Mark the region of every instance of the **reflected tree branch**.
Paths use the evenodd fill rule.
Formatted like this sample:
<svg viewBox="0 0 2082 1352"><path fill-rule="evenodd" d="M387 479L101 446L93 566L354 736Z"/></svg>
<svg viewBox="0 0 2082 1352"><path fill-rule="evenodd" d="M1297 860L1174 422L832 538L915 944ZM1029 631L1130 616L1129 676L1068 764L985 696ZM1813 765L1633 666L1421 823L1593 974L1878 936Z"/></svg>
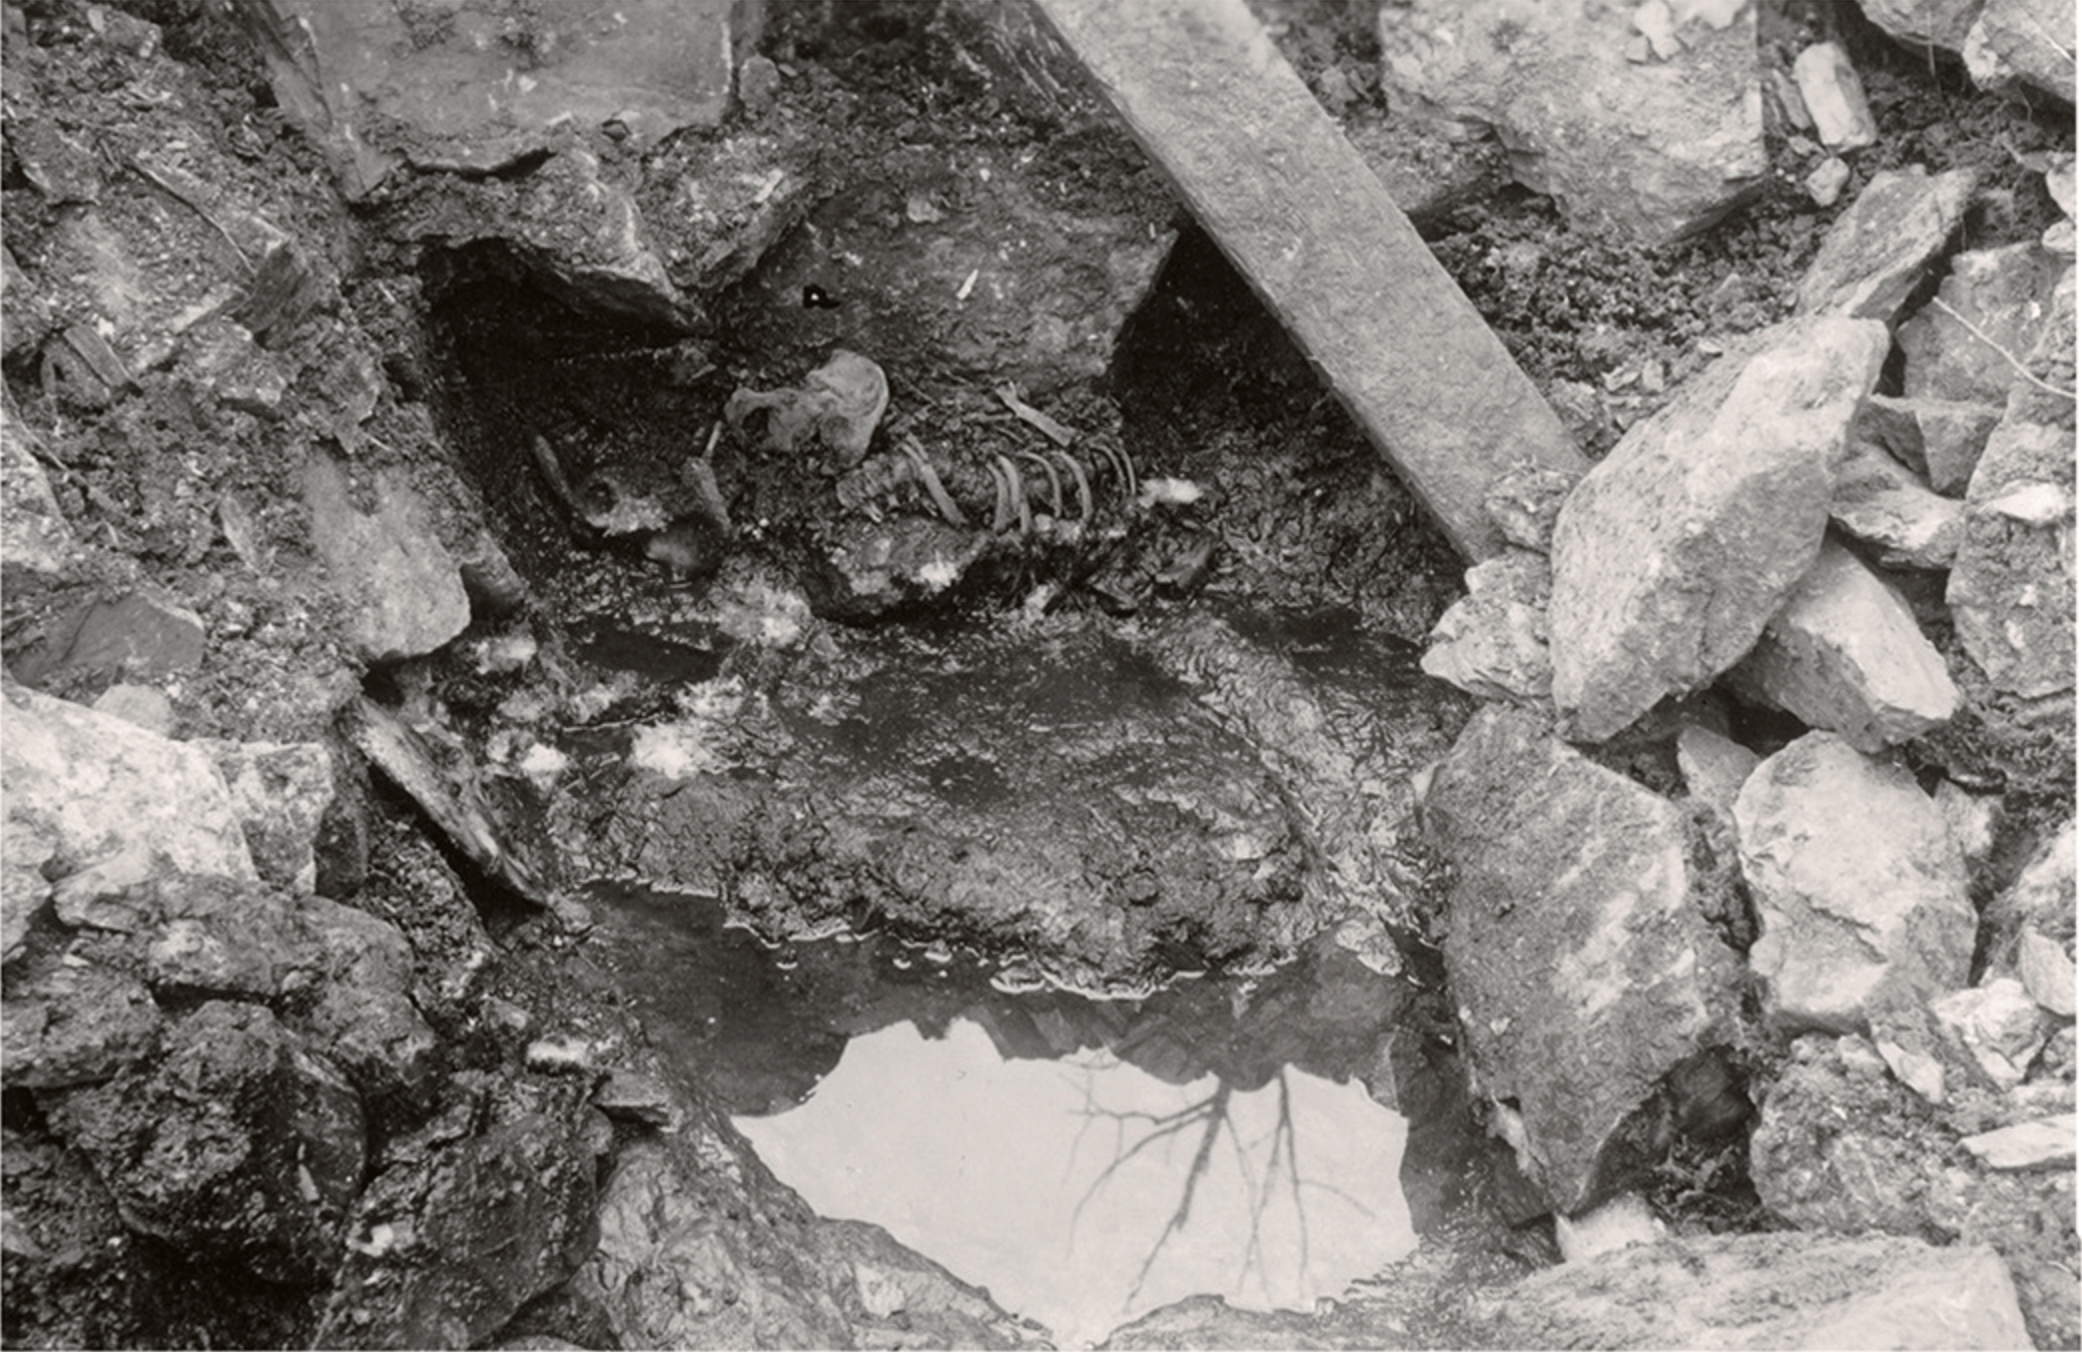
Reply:
<svg viewBox="0 0 2082 1352"><path fill-rule="evenodd" d="M1269 1299L1272 1293L1266 1270L1265 1221L1283 1190L1293 1208L1298 1234L1297 1276L1305 1283L1309 1262L1309 1238L1303 1189L1335 1196L1369 1216L1372 1210L1350 1194L1332 1184L1302 1178L1292 1092L1284 1067L1277 1076L1277 1117L1270 1135L1247 1142L1242 1138L1231 1115L1232 1086L1221 1082L1210 1095L1170 1114L1109 1110L1097 1103L1087 1079L1083 1112L1087 1125L1106 1122L1114 1127L1113 1158L1083 1194L1072 1215L1072 1236L1088 1204L1132 1159L1171 1141L1199 1136L1176 1203L1141 1264L1127 1301L1139 1295L1167 1245L1186 1228L1219 1139L1226 1135L1232 1144L1240 1176L1251 1198L1250 1223L1238 1276L1239 1285L1255 1271L1261 1288ZM1262 1173L1253 1160L1258 1148L1267 1146Z"/></svg>

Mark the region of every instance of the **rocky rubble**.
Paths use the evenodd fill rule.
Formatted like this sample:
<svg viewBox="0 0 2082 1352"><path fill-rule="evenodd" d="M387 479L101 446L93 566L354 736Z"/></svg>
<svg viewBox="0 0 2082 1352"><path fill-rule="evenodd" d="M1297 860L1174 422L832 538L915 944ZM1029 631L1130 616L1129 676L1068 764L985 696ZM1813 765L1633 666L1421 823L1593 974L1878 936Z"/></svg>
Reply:
<svg viewBox="0 0 2082 1352"><path fill-rule="evenodd" d="M1446 950L1449 966L1523 944L1559 972L1578 938L1547 933L1583 885L1603 896L1639 896L1638 882L1595 887L1569 841L1653 838L1558 770L1550 727L1609 764L1640 768L1642 744L1675 741L1648 782L1676 786L1709 813L1687 864L1713 883L1682 905L1698 924L1737 913L1755 927L1718 930L1743 955L1770 1037L1794 1040L1789 1063L1735 1051L1757 1111L1746 1170L1765 1209L1805 1231L1956 1236L1994 1249L1932 1251L1935 1261L1980 1262L2020 1303L1927 1317L1998 1320L1955 1339L2073 1340L2080 1310L2073 1260L2072 1202L2071 940L2035 937L2018 918L2055 894L2047 885L2017 881L2018 856L1993 873L1982 780L1944 778L1953 726L2049 713L2069 728L2073 666L2072 497L2072 257L2037 241L1945 255L1975 192L1971 174L1877 173L1825 240L1798 294L1803 320L1747 337L1624 438L1563 502L1548 556L1516 556L1509 607L1486 571L1435 631L1425 669L1501 706L1480 713L1434 777L1426 824L1457 872ZM1683 1027L1648 1073L1604 1050L1599 1074L1565 1073L1566 1105L1538 1088L1561 1058L1528 1016L1523 968L1494 988L1453 973L1476 1082L1494 1102L1491 1130L1511 1142L1558 1210L1575 1216L1608 1194L1551 1163L1579 1149L1587 1123L1670 1109L1684 1058L1726 1046L1726 1024L1661 1017L1620 1041L1637 1054ZM1615 1282L1648 1280L1664 1258L1652 1243L1535 1280L1505 1299L1508 1343L1562 1340L1563 1289L1594 1286L1598 1337L1625 1339L1610 1307ZM1729 738L1702 692L1797 717ZM1671 818L1659 829L1677 858L1680 814L1649 789L1617 780ZM2041 849L2070 851L2072 825L2034 816ZM1515 845L1536 864L1516 885L1488 882ZM1533 635L1552 657L1552 687L1504 672L1535 670ZM1501 719L1522 720L1518 753L1495 757ZM1700 1345L1753 1345L1714 1318ZM1763 412L1804 378L1815 383L1777 420ZM1470 836L1469 813L1495 813L1511 826ZM1556 1026L1583 1031L1612 1013L1571 1013ZM2073 891L2060 890L2058 930L2073 928ZM1498 929L1474 946L1462 935L1477 919ZM1667 1309L1651 1296L1655 1335L1668 1337ZM1510 813L1536 802L1538 828Z"/></svg>

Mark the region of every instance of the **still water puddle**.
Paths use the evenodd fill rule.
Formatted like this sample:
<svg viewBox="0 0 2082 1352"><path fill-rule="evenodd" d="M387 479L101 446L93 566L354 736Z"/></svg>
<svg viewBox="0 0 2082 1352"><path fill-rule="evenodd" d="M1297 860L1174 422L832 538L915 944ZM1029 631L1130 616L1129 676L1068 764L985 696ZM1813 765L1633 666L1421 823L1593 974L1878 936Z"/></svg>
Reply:
<svg viewBox="0 0 2082 1352"><path fill-rule="evenodd" d="M1188 981L1140 1000L1095 1000L1064 991L1003 991L985 963L920 953L880 938L836 940L767 951L744 932L723 928L713 902L619 888L600 894L603 939L655 1040L704 1071L765 1163L824 1216L871 1221L1050 1330L1060 1347L1094 1344L1120 1324L1187 1295L1213 1292L1246 1309L1306 1309L1409 1253L1417 1244L1402 1184L1407 1123L1367 1092L1390 1079L1391 1048L1409 1037L1411 990L1330 946L1260 982Z"/></svg>
<svg viewBox="0 0 2082 1352"><path fill-rule="evenodd" d="M1001 1305L1046 1324L1062 1347L1087 1347L1130 1318L1189 1295L1213 1291L1242 1307L1304 1309L1407 1253L1416 1243L1397 1178L1404 1124L1355 1082L1341 1084L1286 1066L1258 1088L1235 1087L1212 1073L1183 1085L1168 1083L1104 1050L1089 1050L1052 1062L1005 1060L983 1026L962 1017L933 1039L904 1023L855 1039L807 1103L777 1116L736 1119L765 1162L824 1215L870 1220L990 1292Z"/></svg>

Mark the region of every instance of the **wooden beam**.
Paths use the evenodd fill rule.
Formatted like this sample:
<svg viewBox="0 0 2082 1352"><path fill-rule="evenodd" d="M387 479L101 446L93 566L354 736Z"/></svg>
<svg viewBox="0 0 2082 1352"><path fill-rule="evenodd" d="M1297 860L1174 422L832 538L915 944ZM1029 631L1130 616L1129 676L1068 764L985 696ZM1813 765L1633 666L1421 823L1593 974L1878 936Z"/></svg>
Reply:
<svg viewBox="0 0 2082 1352"><path fill-rule="evenodd" d="M1498 553L1504 543L1481 507L1484 493L1501 473L1526 459L1577 474L1588 465L1539 393L1428 249L1377 179L1239 0L1032 0L1217 243L1288 330L1389 462L1470 560Z"/></svg>

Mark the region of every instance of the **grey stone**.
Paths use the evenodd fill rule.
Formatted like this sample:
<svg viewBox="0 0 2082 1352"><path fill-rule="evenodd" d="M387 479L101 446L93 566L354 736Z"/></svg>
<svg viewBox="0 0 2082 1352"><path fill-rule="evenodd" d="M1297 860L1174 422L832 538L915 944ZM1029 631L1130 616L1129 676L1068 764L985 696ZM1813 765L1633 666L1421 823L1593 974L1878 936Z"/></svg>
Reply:
<svg viewBox="0 0 2082 1352"><path fill-rule="evenodd" d="M1957 501L1934 494L1915 474L1880 447L1854 435L1849 456L1839 472L1830 503L1830 518L1848 534L1879 547L1880 562L1885 566L1944 569L1958 551L1965 529L1965 509Z"/></svg>
<svg viewBox="0 0 2082 1352"><path fill-rule="evenodd" d="M171 736L175 728L176 718L171 702L165 694L153 687L121 682L111 686L93 701L91 708L162 736Z"/></svg>
<svg viewBox="0 0 2082 1352"><path fill-rule="evenodd" d="M2023 932L2034 928L2047 936L2073 936L2076 925L2076 884L2077 844L2073 819L2045 833L2014 880L1990 903L1986 914L1993 932L1988 946L1993 965L2002 970L2018 953Z"/></svg>
<svg viewBox="0 0 2082 1352"><path fill-rule="evenodd" d="M356 1205L353 1241L337 1279L355 1298L334 1303L320 1322L314 1345L341 1348L480 1347L528 1301L565 1281L583 1263L595 1237L596 1160L586 1138L591 1115L568 1099L552 1111L526 1109L494 1114L490 1125L472 1132L466 1111L459 1132L445 1124L392 1152L388 1166L371 1181Z"/></svg>
<svg viewBox="0 0 2082 1352"><path fill-rule="evenodd" d="M1826 208L1835 204L1849 180L1851 173L1849 165L1839 157L1830 156L1816 165L1803 180L1803 185L1811 200L1818 206Z"/></svg>
<svg viewBox="0 0 2082 1352"><path fill-rule="evenodd" d="M1920 165L1905 169L1876 171L1851 207L1836 220L1798 286L1795 309L1802 314L1837 314L1892 323L1929 266L1962 222L1978 176L1967 167L1932 176Z"/></svg>
<svg viewBox="0 0 2082 1352"><path fill-rule="evenodd" d="M1931 399L1911 399L1874 395L1869 401L1854 436L1879 443L1906 466L1922 474L1932 490L1949 497L1963 497L1991 432L2004 415L2000 404L1968 403Z"/></svg>
<svg viewBox="0 0 2082 1352"><path fill-rule="evenodd" d="M269 1002L289 991L310 987L324 955L317 937L299 921L290 897L258 883L206 877L165 878L159 888L156 922L145 936L145 977L156 993L169 998L225 998Z"/></svg>
<svg viewBox="0 0 2082 1352"><path fill-rule="evenodd" d="M274 417L287 393L291 375L273 355L260 348L251 332L228 318L209 319L183 332L179 373L201 393L211 396L232 408L263 417Z"/></svg>
<svg viewBox="0 0 2082 1352"><path fill-rule="evenodd" d="M1986 864L1995 842L1995 825L2001 809L2002 796L1973 794L1947 779L1938 782L1933 795L1946 820L1948 828L1970 870L1977 870Z"/></svg>
<svg viewBox="0 0 2082 1352"><path fill-rule="evenodd" d="M2071 1167L2075 1164L2077 1151L2077 1115L2070 1113L1996 1129L1964 1138L1961 1144L1991 1168L2005 1170Z"/></svg>
<svg viewBox="0 0 2082 1352"><path fill-rule="evenodd" d="M54 627L43 645L14 664L14 675L25 684L40 687L64 675L106 681L119 677L153 680L192 670L203 661L206 634L200 618L186 607L142 593L132 593L113 601L97 600L87 603Z"/></svg>
<svg viewBox="0 0 2082 1352"><path fill-rule="evenodd" d="M1625 52L1635 34L1631 7L1593 10L1492 1L1424 0L1380 9L1383 86L1415 116L1495 129L1511 153L1512 172L1525 187L1556 197L1572 220L1617 229L1645 243L1663 243L1710 224L1745 198L1765 173L1754 9L1723 4L1691 8L1671 23L1669 57L1636 65Z"/></svg>
<svg viewBox="0 0 2082 1352"><path fill-rule="evenodd" d="M2073 1278L2082 1243L2075 1233L2076 1177L2071 1169L2000 1171L1984 1169L1924 1104L1892 1082L1850 1069L1819 1037L1796 1040L1790 1060L1764 1095L1750 1143L1751 1177L1766 1208L1799 1228L1855 1235L1875 1230L1917 1238L1935 1231L1955 1235L1965 1244L1989 1244L2004 1256L2035 1346L2072 1346L2082 1328L2082 1294Z"/></svg>
<svg viewBox="0 0 2082 1352"><path fill-rule="evenodd" d="M397 926L363 911L313 895L297 898L295 920L313 939L319 955L314 965L316 993L292 1018L292 1023L326 1051L368 1101L404 1104L423 1102L437 1074L439 1041L410 996L416 972L411 945Z"/></svg>
<svg viewBox="0 0 2082 1352"><path fill-rule="evenodd" d="M73 928L86 927L132 934L143 928L156 913L156 901L150 885L169 870L163 858L143 843L134 843L91 866L66 877L51 889L52 909L61 923Z"/></svg>
<svg viewBox="0 0 2082 1352"><path fill-rule="evenodd" d="M1595 742L1616 733L1666 695L1696 690L1743 657L1810 568L1826 527L1828 491L1853 417L1876 377L1888 343L1885 327L1873 321L1812 317L1769 330L1695 380L1661 411L1636 427L1579 483L1560 513L1553 544L1554 582L1548 618L1556 703L1570 720L1570 736Z"/></svg>
<svg viewBox="0 0 2082 1352"><path fill-rule="evenodd" d="M1904 391L1910 398L2004 404L2016 373L2012 360L2025 358L2045 335L2064 265L2032 242L1958 254L1932 302L1902 324L1896 337L1905 356Z"/></svg>
<svg viewBox="0 0 2082 1352"><path fill-rule="evenodd" d="M1963 1051L1997 1089L2006 1090L2022 1082L2031 1061L2045 1044L2047 1031L2038 1004L2017 980L2005 977L1938 997L1929 1003L1939 1031L1955 1050Z"/></svg>
<svg viewBox="0 0 2082 1352"><path fill-rule="evenodd" d="M1544 554L1550 546L1556 517L1578 477L1535 463L1528 463L1506 473L1491 485L1483 497L1484 508L1509 544Z"/></svg>
<svg viewBox="0 0 2082 1352"><path fill-rule="evenodd" d="M1533 1275L1476 1304L1483 1346L1740 1349L1828 1347L2013 1349L2030 1343L2015 1287L1999 1255L1986 1245L1933 1246L1920 1240L1895 1236L1843 1237L1779 1233L1696 1236L1626 1249Z"/></svg>
<svg viewBox="0 0 2082 1352"><path fill-rule="evenodd" d="M402 157L422 166L488 171L550 144L566 121L588 131L615 124L637 145L649 146L685 127L716 127L728 112L736 45L756 36L756 9L720 0L639 0L617 5L611 22L587 5L498 6L461 11L443 26L414 26L412 11L362 0L244 0L238 10L264 56L279 103L331 159L340 187L351 199L365 196ZM749 34L739 16L752 17Z"/></svg>
<svg viewBox="0 0 2082 1352"><path fill-rule="evenodd" d="M1694 898L1684 816L1674 805L1557 742L1534 714L1492 706L1477 714L1434 776L1425 807L1426 831L1454 870L1445 953L1449 978L1462 1010L1464 1044L1475 1080L1491 1100L1516 1104L1521 1164L1558 1211L1574 1212L1601 1199L1631 1161L1621 1126L1673 1067L1727 1035L1736 1002L1736 960L1710 932Z"/></svg>
<svg viewBox="0 0 2082 1352"><path fill-rule="evenodd" d="M1728 673L1729 683L1738 691L1797 715L1811 727L1837 732L1858 749L1875 753L1943 725L1955 714L1961 698L1942 656L1923 634L1907 604L1895 590L1846 549L1826 541L1808 573L1769 622L1751 652Z"/></svg>
<svg viewBox="0 0 2082 1352"><path fill-rule="evenodd" d="M1968 492L1965 537L1948 580L1946 595L1962 645L1997 689L2031 698L2074 688L2076 590L2071 563L2074 545L2075 434L2073 428L2007 419L1992 434Z"/></svg>
<svg viewBox="0 0 2082 1352"><path fill-rule="evenodd" d="M38 442L32 431L21 421L10 394L0 399L0 569L22 569L47 575L61 571L74 544L71 529L58 506L41 463L33 454Z"/></svg>
<svg viewBox="0 0 2082 1352"><path fill-rule="evenodd" d="M1933 46L1956 52L1961 50L1985 0L1860 0L1860 6L1867 18L1899 40L1917 46Z"/></svg>
<svg viewBox="0 0 2082 1352"><path fill-rule="evenodd" d="M260 877L268 883L301 894L313 890L316 878L315 841L322 822L335 797L332 754L324 744L315 742L286 744L209 741L197 743L210 753L226 781L246 841Z"/></svg>
<svg viewBox="0 0 2082 1352"><path fill-rule="evenodd" d="M2034 928L2026 928L2019 937L2018 970L2021 981L2040 1005L2057 1016L2073 1019L2077 1011L2076 983L2077 971L2075 962L2060 943Z"/></svg>
<svg viewBox="0 0 2082 1352"><path fill-rule="evenodd" d="M1984 89L2004 90L2027 83L2072 105L2075 101L2075 53L2076 12L2073 0L1988 0L1961 47L1970 76Z"/></svg>
<svg viewBox="0 0 2082 1352"><path fill-rule="evenodd" d="M1876 143L1879 130L1868 105L1860 76L1842 45L1832 41L1810 45L1795 58L1793 70L1801 98L1814 125L1817 139L1830 150L1858 149Z"/></svg>
<svg viewBox="0 0 2082 1352"><path fill-rule="evenodd" d="M73 965L60 960L17 979L10 975L0 1027L0 1078L7 1084L46 1090L107 1081L126 1068L149 1059L158 1049L163 1019L149 992L136 978L97 963Z"/></svg>
<svg viewBox="0 0 2082 1352"><path fill-rule="evenodd" d="M59 853L74 871L136 844L161 852L172 867L183 871L252 879L256 874L223 779L203 750L157 736L115 718L8 683L0 684L7 715L7 734L0 744L10 836L20 821L35 822L55 836Z"/></svg>
<svg viewBox="0 0 2082 1352"><path fill-rule="evenodd" d="M1742 786L1762 759L1755 752L1705 727L1689 725L1680 730L1676 744L1676 755L1689 795L1724 812L1731 812Z"/></svg>
<svg viewBox="0 0 2082 1352"><path fill-rule="evenodd" d="M4 849L0 849L0 962L11 963L20 955L34 921L49 901L53 890L43 871L57 853L59 843L53 832L33 819L9 815L5 822Z"/></svg>
<svg viewBox="0 0 2082 1352"><path fill-rule="evenodd" d="M359 1103L340 1073L310 1053L264 1007L209 1001L170 1026L164 1057L151 1067L137 1066L103 1085L41 1096L58 1133L92 1159L131 1228L156 1236L198 1260L219 1263L269 1282L317 1282L330 1274L343 1249L345 1210L360 1186L365 1158L365 1128Z"/></svg>
<svg viewBox="0 0 2082 1352"><path fill-rule="evenodd" d="M304 497L312 521L312 542L348 602L346 629L361 659L373 663L387 663L432 652L463 631L469 621L468 600L455 562L435 531L424 499L396 471L384 471L374 478L374 512L364 513L353 502L346 473L323 451L313 451L303 474Z"/></svg>
<svg viewBox="0 0 2082 1352"><path fill-rule="evenodd" d="M1757 910L1760 934L1750 953L1750 966L1765 984L1764 1013L1782 1028L1864 1032L1878 1003L1904 993L1919 998L1963 986L1973 949L1976 917L1967 896L1964 864L1939 812L1905 768L1865 756L1835 734L1814 731L1765 761L1747 782L1734 808L1741 866Z"/></svg>
<svg viewBox="0 0 2082 1352"><path fill-rule="evenodd" d="M513 213L497 230L533 268L541 283L578 309L673 327L685 324L689 308L652 244L648 225L631 190L605 173L599 157L584 149L568 149L553 157L525 181L513 203ZM688 7L690 19L714 0Z"/></svg>
<svg viewBox="0 0 2082 1352"><path fill-rule="evenodd" d="M1546 608L1549 587L1548 562L1537 554L1514 548L1471 567L1466 574L1468 594L1448 608L1435 627L1420 665L1425 672L1480 698L1540 703L1548 700L1553 673L1546 640Z"/></svg>

